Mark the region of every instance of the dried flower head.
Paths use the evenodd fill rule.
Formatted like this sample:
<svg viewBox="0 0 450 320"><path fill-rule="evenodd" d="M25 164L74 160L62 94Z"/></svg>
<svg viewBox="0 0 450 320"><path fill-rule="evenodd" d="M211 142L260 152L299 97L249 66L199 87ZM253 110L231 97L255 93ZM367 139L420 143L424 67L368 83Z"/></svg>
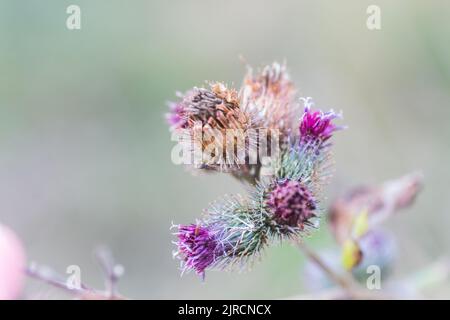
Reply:
<svg viewBox="0 0 450 320"><path fill-rule="evenodd" d="M198 168L226 171L233 170L242 165L248 170L245 159L249 149L256 144L255 131L260 125L257 117L241 108L240 100L236 90L228 87L221 83L210 83L210 88L194 88L184 95L181 102L172 105L172 109L168 116L171 126L177 129L187 129L181 141L187 142L192 153L197 152L196 159L200 159L200 163L196 163Z"/></svg>
<svg viewBox="0 0 450 320"><path fill-rule="evenodd" d="M249 86L252 99L258 99L264 96L281 97L288 97L293 95L294 91L294 87L286 68L286 64L280 64L275 62L270 65L265 66L259 73L254 74L252 68L248 66L248 71L244 79L244 85Z"/></svg>
<svg viewBox="0 0 450 320"><path fill-rule="evenodd" d="M273 214L275 221L279 224L304 229L305 224L310 224L310 219L316 216L315 211L317 209L314 197L310 190L305 185L298 181L286 180L278 182L270 193L267 200L267 204Z"/></svg>
<svg viewBox="0 0 450 320"><path fill-rule="evenodd" d="M286 69L286 65L275 62L263 68L261 71L254 73L252 68L248 66L248 71L244 79L241 90L242 102L243 108L255 113L260 117L264 127L268 129L279 129L283 135L288 135L293 126L292 123L298 108L298 104L295 100L296 91L292 82Z"/></svg>
<svg viewBox="0 0 450 320"><path fill-rule="evenodd" d="M188 127L192 127L196 122L200 122L204 126L220 129L247 129L251 124L251 120L250 115L241 110L236 90L227 88L223 83L214 83L210 85L210 89L200 88L194 88L193 93L189 95L185 101L187 114Z"/></svg>
<svg viewBox="0 0 450 320"><path fill-rule="evenodd" d="M178 248L174 254L179 256L183 264L182 268L183 272L187 270L195 270L196 273L204 277L205 273L205 269L212 265L220 254L219 247L212 230L207 226L196 224L191 224L189 225L179 225L176 234L178 238L176 244Z"/></svg>

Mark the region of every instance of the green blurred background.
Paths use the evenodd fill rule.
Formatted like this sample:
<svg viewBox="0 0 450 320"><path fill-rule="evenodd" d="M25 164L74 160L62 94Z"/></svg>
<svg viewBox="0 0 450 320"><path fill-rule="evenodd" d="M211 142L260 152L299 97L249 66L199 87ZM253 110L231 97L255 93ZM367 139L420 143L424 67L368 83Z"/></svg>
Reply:
<svg viewBox="0 0 450 320"><path fill-rule="evenodd" d="M396 275L400 277L417 270L450 251L450 172L448 168L450 157L450 2L442 1L312 1L144 1L96 0L11 1L0 0L0 220L15 229L25 242L29 259L50 265L62 273L71 264L81 265L83 281L96 286L103 284L91 252L97 244L108 244L127 271L119 286L124 295L134 298L281 298L301 293L305 290L300 276L303 256L289 244L270 248L261 262L247 273L210 272L203 284L193 273L180 278L177 261L172 259L170 222L187 223L195 220L206 205L222 194L243 191L238 183L225 175L193 176L183 168L172 164L170 154L173 145L164 118L167 100L175 99L175 91L201 85L207 80L221 80L239 86L245 70L239 55L255 66L286 59L293 79L304 96L313 96L318 107L342 110L350 130L339 133L335 140L336 176L327 190L330 201L349 187L363 183L375 184L419 169L425 175L425 187L414 207L394 217L386 226L397 234L400 246ZM71 31L66 28L66 9L71 3L81 6L82 30ZM366 9L371 3L381 7L382 30L371 31L366 28ZM312 247L321 248L333 242L324 224L320 231L308 241ZM61 297L60 291L47 291L44 285L30 281L27 290L49 297ZM438 297L450 296L446 284L429 295Z"/></svg>

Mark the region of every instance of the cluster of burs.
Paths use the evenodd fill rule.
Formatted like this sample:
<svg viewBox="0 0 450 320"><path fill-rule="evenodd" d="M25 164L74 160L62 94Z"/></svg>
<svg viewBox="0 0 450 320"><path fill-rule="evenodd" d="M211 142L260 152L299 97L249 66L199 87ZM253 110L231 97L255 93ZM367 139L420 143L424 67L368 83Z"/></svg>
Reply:
<svg viewBox="0 0 450 320"><path fill-rule="evenodd" d="M265 247L277 241L300 238L317 228L321 212L321 201L324 186L331 176L331 139L334 132L342 128L332 122L341 116L333 111L314 110L311 98L300 98L283 64L274 63L256 71L249 67L239 91L219 82L210 83L205 87L192 89L179 95L179 101L170 103L167 118L171 131L181 137L180 141L193 150L207 151L212 157L202 157L202 162L193 165L194 170L216 171L231 175L246 185L249 190L247 195L228 195L211 203L195 223L184 225L174 225L176 238L174 255L180 259L182 272L193 270L203 278L207 269L214 268L243 267L260 256ZM262 174L262 158L250 162L248 148L267 148L271 158L269 174ZM228 130L234 130L233 139L225 139ZM194 134L199 132L202 139L190 139Z"/></svg>

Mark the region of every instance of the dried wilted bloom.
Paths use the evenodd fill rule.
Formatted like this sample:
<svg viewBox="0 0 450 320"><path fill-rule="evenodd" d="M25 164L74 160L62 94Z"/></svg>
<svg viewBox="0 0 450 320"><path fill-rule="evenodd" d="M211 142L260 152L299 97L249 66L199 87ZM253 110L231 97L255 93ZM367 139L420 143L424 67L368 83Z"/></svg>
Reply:
<svg viewBox="0 0 450 320"><path fill-rule="evenodd" d="M305 185L298 181L285 180L277 183L274 188L269 194L267 201L267 205L273 213L275 221L281 225L286 225L292 227L296 227L303 229L305 225L310 223L310 219L316 216L314 212L316 209L316 205L315 200L310 190Z"/></svg>
<svg viewBox="0 0 450 320"><path fill-rule="evenodd" d="M199 224L192 224L190 225L183 225L177 226L178 230L176 233L178 240L176 244L178 248L174 254L179 256L183 263L182 270L195 270L196 273L204 277L205 269L214 263L219 255L221 255L218 244L212 230L206 226L203 226Z"/></svg>
<svg viewBox="0 0 450 320"><path fill-rule="evenodd" d="M259 107L261 111L263 108L272 108L268 105L265 106L256 104L255 100L262 98L267 100L269 97L273 97L285 99L292 98L295 92L295 89L287 71L285 64L280 64L275 62L270 65L266 66L258 73L254 74L251 67L248 68L248 72L244 78L244 86L248 86L242 89L244 90L248 90L248 99L254 100L248 103L254 103L255 107Z"/></svg>
<svg viewBox="0 0 450 320"><path fill-rule="evenodd" d="M223 84L218 82L210 84L210 88L194 88L184 95L181 101L173 105L168 117L173 129L187 129L187 135L185 134L182 140L192 146L191 152L197 152L201 155L200 163L195 163L199 168L218 169L225 171L241 166L245 166L245 162L249 148L256 144L255 131L260 125L258 118L242 108L238 94L235 89L227 87Z"/></svg>
<svg viewBox="0 0 450 320"><path fill-rule="evenodd" d="M192 140L193 135L200 135L200 139L193 138L192 152L197 148L203 152L206 159L202 159L201 164L195 163L198 168L228 171L249 181L257 181L261 165L261 158L257 158L254 163L249 163L249 152L257 152L260 148L267 148L267 154L273 154L273 143L282 146L294 128L299 108L295 95L296 91L290 79L285 66L275 62L255 74L250 67L239 92L233 88L229 88L222 83L211 83L209 88L193 88L183 95L178 94L182 101L169 104L170 110L166 117L172 130L177 129L189 129L189 138L185 135L181 140L185 141ZM262 139L260 129L266 130L269 137L276 136L265 143Z"/></svg>
<svg viewBox="0 0 450 320"><path fill-rule="evenodd" d="M242 104L245 109L255 113L262 119L265 128L280 130L282 135L288 135L293 126L293 120L295 119L298 109L298 104L295 100L296 91L287 71L285 64L281 65L276 62L267 66L255 74L252 68L249 67L241 88Z"/></svg>
<svg viewBox="0 0 450 320"><path fill-rule="evenodd" d="M210 85L210 89L199 88L195 88L189 96L185 98L188 126L193 127L196 122L200 122L203 126L207 126L214 129L249 129L252 125L252 120L250 114L245 112L241 109L237 93L235 89L228 89L223 83L215 83Z"/></svg>

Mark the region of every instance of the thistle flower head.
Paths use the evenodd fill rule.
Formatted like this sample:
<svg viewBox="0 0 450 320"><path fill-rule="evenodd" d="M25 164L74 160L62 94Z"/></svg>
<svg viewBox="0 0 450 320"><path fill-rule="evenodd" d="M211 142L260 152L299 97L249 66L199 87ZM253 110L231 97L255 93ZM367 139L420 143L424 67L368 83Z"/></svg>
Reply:
<svg viewBox="0 0 450 320"><path fill-rule="evenodd" d="M315 217L316 204L314 196L307 186L298 181L290 180L285 180L277 183L268 196L267 205L272 212L275 220L278 224L296 228L304 229L305 224L310 224L310 219Z"/></svg>
<svg viewBox="0 0 450 320"><path fill-rule="evenodd" d="M222 255L218 256L216 266L221 269L237 267L241 269L249 265L259 257L272 236L268 216L264 210L260 210L258 203L252 201L252 199L246 199L238 195L233 196L227 196L211 204L206 211L206 224L213 226L217 233L216 238L222 251Z"/></svg>
<svg viewBox="0 0 450 320"><path fill-rule="evenodd" d="M341 115L336 113L332 110L325 112L320 111L322 110L312 111L311 108L312 104L311 98L304 99L304 112L301 118L299 127L300 135L301 142L306 143L315 143L320 144L326 141L331 138L334 131L341 129L342 127L337 126L331 121L337 118L341 117Z"/></svg>
<svg viewBox="0 0 450 320"><path fill-rule="evenodd" d="M249 149L256 144L255 131L260 125L258 118L252 113L245 110L241 107L238 91L219 82L210 83L210 88L194 88L186 93L179 103L171 105L171 111L167 117L170 125L174 128L178 129L182 128L180 141L193 153L197 152L194 158L202 162L196 163L197 168L225 171L236 171L245 161L245 157Z"/></svg>
<svg viewBox="0 0 450 320"><path fill-rule="evenodd" d="M177 95L181 100L178 102L169 102L169 113L166 114L166 118L171 128L192 128L195 124L200 123L205 127L217 129L247 129L254 121L249 113L244 112L241 108L238 94L236 90L232 88L228 88L222 83L217 82L211 83L209 89L196 87L186 92L185 94L177 93Z"/></svg>
<svg viewBox="0 0 450 320"><path fill-rule="evenodd" d="M265 67L260 71L256 73L249 67L241 89L242 104L245 109L255 113L267 129L276 129L280 130L282 134L287 135L292 127L292 121L297 110L297 104L294 99L296 91L287 71L285 64L280 64L276 62Z"/></svg>
<svg viewBox="0 0 450 320"><path fill-rule="evenodd" d="M189 225L179 225L177 234L178 240L176 243L178 249L175 254L180 256L180 257L183 262L183 271L191 269L204 278L205 273L205 269L212 265L215 261L218 254L219 254L218 245L212 230L207 226L196 224L191 224Z"/></svg>
<svg viewBox="0 0 450 320"><path fill-rule="evenodd" d="M243 111L240 107L237 91L233 89L229 89L223 83L214 83L210 85L210 89L200 88L194 88L191 93L185 100L188 125L190 128L197 122L201 122L202 125L208 128L219 129L248 129L252 124L251 115Z"/></svg>
<svg viewBox="0 0 450 320"><path fill-rule="evenodd" d="M254 74L252 69L249 67L247 74L244 79L244 84L249 90L253 99L257 99L264 96L271 96L287 98L291 97L294 92L293 84L290 78L285 65L275 62L270 65L265 66L259 73Z"/></svg>

